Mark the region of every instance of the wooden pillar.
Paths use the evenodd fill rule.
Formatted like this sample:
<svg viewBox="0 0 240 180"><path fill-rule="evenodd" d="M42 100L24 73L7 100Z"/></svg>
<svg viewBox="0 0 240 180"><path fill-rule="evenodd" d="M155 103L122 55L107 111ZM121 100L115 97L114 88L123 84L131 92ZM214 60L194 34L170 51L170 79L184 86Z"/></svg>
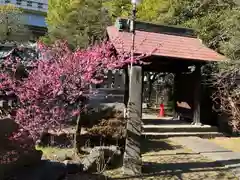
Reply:
<svg viewBox="0 0 240 180"><path fill-rule="evenodd" d="M112 88L112 83L113 81L112 76L112 72L110 69L107 74L107 88Z"/></svg>
<svg viewBox="0 0 240 180"><path fill-rule="evenodd" d="M125 74L123 70L121 70L120 73L121 80L120 81L120 88L122 91L125 87L125 82L124 84L125 80Z"/></svg>
<svg viewBox="0 0 240 180"><path fill-rule="evenodd" d="M130 92L128 108L129 110L129 116L127 124L127 133L125 149L123 163L123 171L124 175L128 175L128 176L141 174L142 163L141 158L141 143L142 121L142 85L143 81L142 68L141 66L133 66L132 71L132 73L130 79Z"/></svg>
<svg viewBox="0 0 240 180"><path fill-rule="evenodd" d="M195 68L196 66L194 73L193 71L194 75L194 91L193 108L193 124L197 125L201 125L200 116L200 112L201 96L201 65L196 65Z"/></svg>
<svg viewBox="0 0 240 180"><path fill-rule="evenodd" d="M114 78L114 87L115 89L119 88L121 79L120 74L120 72L119 71L115 71Z"/></svg>
<svg viewBox="0 0 240 180"><path fill-rule="evenodd" d="M174 78L173 93L173 119L179 119L179 116L177 110L177 101L178 95L177 97L178 89L178 78L180 73L178 71L176 74L175 72Z"/></svg>

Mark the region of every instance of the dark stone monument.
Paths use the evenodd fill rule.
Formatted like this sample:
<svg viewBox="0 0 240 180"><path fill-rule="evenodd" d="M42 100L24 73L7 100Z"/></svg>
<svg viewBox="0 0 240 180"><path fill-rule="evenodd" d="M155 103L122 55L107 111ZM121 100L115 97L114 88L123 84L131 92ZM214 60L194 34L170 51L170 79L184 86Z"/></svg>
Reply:
<svg viewBox="0 0 240 180"><path fill-rule="evenodd" d="M128 103L129 111L129 118L127 124L127 132L126 143L123 162L123 171L124 175L137 175L141 174L141 169L142 165L141 158L141 142L142 122L141 118L142 114L142 80L143 82L142 73L142 67L140 66L133 66L132 71L130 79L130 88L129 105Z"/></svg>

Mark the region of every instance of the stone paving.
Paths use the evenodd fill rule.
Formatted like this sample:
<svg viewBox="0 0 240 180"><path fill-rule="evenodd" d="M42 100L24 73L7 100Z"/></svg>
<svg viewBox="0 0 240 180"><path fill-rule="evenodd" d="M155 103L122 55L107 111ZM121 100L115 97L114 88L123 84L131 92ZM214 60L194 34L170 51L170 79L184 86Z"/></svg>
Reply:
<svg viewBox="0 0 240 180"><path fill-rule="evenodd" d="M240 179L240 153L229 151L231 150L226 149L215 144L206 139L202 139L198 137L174 137L169 139L173 140L172 141L177 143L191 150L196 153L198 153L206 157L219 163L228 168Z"/></svg>

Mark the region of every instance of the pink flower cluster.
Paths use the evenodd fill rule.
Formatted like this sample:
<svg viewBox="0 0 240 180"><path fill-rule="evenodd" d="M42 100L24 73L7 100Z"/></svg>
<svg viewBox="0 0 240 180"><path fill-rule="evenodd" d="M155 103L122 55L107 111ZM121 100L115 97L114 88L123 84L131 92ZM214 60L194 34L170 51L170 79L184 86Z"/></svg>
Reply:
<svg viewBox="0 0 240 180"><path fill-rule="evenodd" d="M49 46L39 43L39 47L41 52L41 60L35 61L34 68L30 70L27 78L22 80L17 80L3 72L0 76L1 81L0 86L0 90L7 87L13 91L19 99L19 105L16 111L16 122L20 124L23 129L28 131L32 137L37 138L42 131L47 128L53 128L53 129L76 116L81 112L80 105L84 103L84 95L88 88L90 83L99 83L103 80L104 71L113 69L120 68L130 63L130 56L127 54L117 54L114 49L111 43L106 42L89 48L84 50L80 49L75 51L70 50L66 42L57 42L53 45ZM135 58L135 62L140 59Z"/></svg>

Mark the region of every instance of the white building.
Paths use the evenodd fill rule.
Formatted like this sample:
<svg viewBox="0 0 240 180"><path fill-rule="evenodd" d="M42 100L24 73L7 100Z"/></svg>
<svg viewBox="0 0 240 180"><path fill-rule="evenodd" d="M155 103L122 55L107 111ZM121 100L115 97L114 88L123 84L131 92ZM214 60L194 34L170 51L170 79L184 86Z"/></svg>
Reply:
<svg viewBox="0 0 240 180"><path fill-rule="evenodd" d="M0 5L11 4L15 5L15 6L20 8L23 9L23 14L25 22L25 25L27 25L34 35L36 37L38 37L44 35L47 31L47 27L45 19L47 14L48 6L48 0L0 0Z"/></svg>
<svg viewBox="0 0 240 180"><path fill-rule="evenodd" d="M0 0L0 4L13 4L18 7L21 8L23 8L25 10L29 10L43 12L47 12L48 6L48 0Z"/></svg>

